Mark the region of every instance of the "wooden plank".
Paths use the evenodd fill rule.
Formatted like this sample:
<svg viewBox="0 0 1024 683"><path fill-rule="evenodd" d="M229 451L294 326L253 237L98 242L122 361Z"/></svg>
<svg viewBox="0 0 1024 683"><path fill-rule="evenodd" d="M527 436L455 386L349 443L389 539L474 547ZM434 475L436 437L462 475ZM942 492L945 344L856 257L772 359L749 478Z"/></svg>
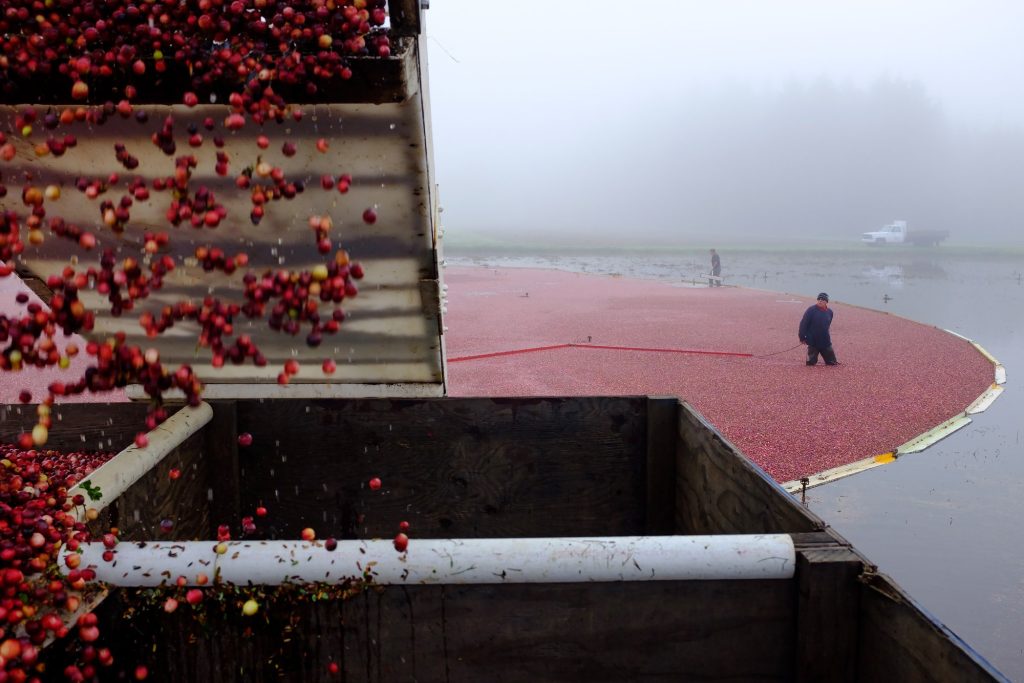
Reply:
<svg viewBox="0 0 1024 683"><path fill-rule="evenodd" d="M210 538L210 509L208 503L209 477L203 451L205 436L201 430L187 439L177 448L169 453L144 476L114 501L110 520L121 530L121 541L178 540L197 540ZM178 479L171 479L170 473L173 468L180 472ZM169 520L173 525L169 528L161 527L162 520Z"/></svg>
<svg viewBox="0 0 1024 683"><path fill-rule="evenodd" d="M798 589L796 661L798 681L824 681L849 682L860 680L857 675L858 627L860 587L858 579L864 568L858 556L845 547L833 546L799 550L797 554L797 581Z"/></svg>
<svg viewBox="0 0 1024 683"><path fill-rule="evenodd" d="M594 681L644 680L657 677L666 680L792 680L793 631L793 582L750 581L746 582L663 582L557 586L533 585L509 592L508 587L469 587L466 591L447 589L453 604L446 609L449 625L456 618L466 618L468 626L447 633L451 681L486 680L488 669L502 673L499 681L571 680ZM482 595L468 615L456 610L464 596Z"/></svg>
<svg viewBox="0 0 1024 683"><path fill-rule="evenodd" d="M907 683L942 681L972 682L979 681L1008 681L996 669L944 625L926 612L889 578L881 574L867 574L861 589L860 651L858 671L862 680L896 680Z"/></svg>
<svg viewBox="0 0 1024 683"><path fill-rule="evenodd" d="M211 525L208 538L215 538L217 525L225 523L230 524L237 538L241 517L255 515L255 509L241 510L239 484L239 453L236 405L235 401L215 401L209 403L214 411L214 417L204 430L204 455L206 462L209 489L211 497L209 501Z"/></svg>
<svg viewBox="0 0 1024 683"><path fill-rule="evenodd" d="M245 598L229 599L226 609L206 609L200 622L184 607L169 617L141 593L123 591L121 605L130 611L128 619L101 618L117 661L135 662L144 652L151 670L167 680L211 681L286 680L319 681L446 681L453 683L584 680L589 681L654 680L760 681L793 680L795 582L789 581L705 581L483 586L412 586L365 593L343 602L261 598L263 608L258 618L243 618L235 603ZM340 666L339 674L331 674L327 668L332 660Z"/></svg>
<svg viewBox="0 0 1024 683"><path fill-rule="evenodd" d="M646 534L670 534L675 532L676 461L675 452L677 416L679 401L674 397L650 397L647 401L647 442L646 479L647 527Z"/></svg>
<svg viewBox="0 0 1024 683"><path fill-rule="evenodd" d="M137 432L146 431L145 418L148 406L140 403L59 403L53 407L53 422L50 428L47 447L59 450L101 450L118 452L132 443ZM21 432L31 430L37 419L36 405L7 404L0 406L0 440L14 443Z"/></svg>
<svg viewBox="0 0 1024 683"><path fill-rule="evenodd" d="M646 514L645 494L646 422L645 398L596 398L522 399L328 400L295 402L280 400L238 403L238 430L252 433L255 443L241 454L241 509L268 506L265 533L271 538L297 538L302 528L312 526L320 537L357 538L394 536L399 521L410 521L414 537L488 537L643 534ZM381 491L369 491L367 481L376 476L384 482Z"/></svg>
<svg viewBox="0 0 1024 683"><path fill-rule="evenodd" d="M801 506L762 470L746 458L689 404L683 403L679 412L677 456L676 528L678 533L703 534L726 533L783 533L808 532L822 529L826 526L816 515Z"/></svg>
<svg viewBox="0 0 1024 683"><path fill-rule="evenodd" d="M810 532L790 533L797 551L825 547L834 547L838 545L849 547L849 544L830 529L820 531Z"/></svg>

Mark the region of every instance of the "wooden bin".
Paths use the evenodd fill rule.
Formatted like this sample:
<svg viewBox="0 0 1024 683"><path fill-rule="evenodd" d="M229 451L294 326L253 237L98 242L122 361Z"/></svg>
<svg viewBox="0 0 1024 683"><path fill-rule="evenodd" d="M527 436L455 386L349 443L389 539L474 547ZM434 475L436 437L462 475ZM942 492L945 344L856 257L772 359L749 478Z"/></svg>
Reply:
<svg viewBox="0 0 1024 683"><path fill-rule="evenodd" d="M439 586L410 585L360 591L346 599L315 600L298 592L273 600L259 586L251 589L267 605L258 618L244 617L230 600L221 604L212 596L198 614L183 603L175 615L165 615L150 591L118 589L99 608L104 635L119 662L148 664L151 680L185 681L318 680L373 681L756 680L1002 680L995 670L744 457L688 406L673 399L606 398L214 401L213 420L124 495L115 508L127 541L161 540L160 521L174 518L176 538L214 539L218 523L237 520L263 503L270 511L253 538L295 539L309 525L323 538L390 538L401 519L411 523L411 555L418 539L761 533L790 533L797 547L797 572L792 580L680 581ZM60 425L106 424L110 410L139 411L139 406L64 405ZM234 434L251 432L253 445L240 449ZM173 465L189 474L175 481L163 471ZM364 485L374 475L385 483L379 492Z"/></svg>

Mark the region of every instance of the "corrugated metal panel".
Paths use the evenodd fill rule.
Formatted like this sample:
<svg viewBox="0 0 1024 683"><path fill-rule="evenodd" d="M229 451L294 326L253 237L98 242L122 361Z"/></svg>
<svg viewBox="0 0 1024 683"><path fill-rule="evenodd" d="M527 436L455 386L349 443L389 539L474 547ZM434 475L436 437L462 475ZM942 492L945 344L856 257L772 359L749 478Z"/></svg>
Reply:
<svg viewBox="0 0 1024 683"><path fill-rule="evenodd" d="M84 302L100 314L93 338L124 330L132 343L159 348L164 362L191 364L207 383L268 385L268 395L280 394L275 381L283 361L296 357L302 368L293 383L347 385L344 395L360 395L357 384L380 385L366 391L371 396L393 386L395 395L436 395L443 392L440 285L435 244L436 201L430 164L429 115L420 76L419 43L413 39L398 58L406 90L400 102L377 104L321 104L305 106L303 120L247 126L233 133L220 126L229 109L216 104L197 107L146 105L150 120L144 124L115 115L101 127L79 123L58 131L75 133L79 145L61 157L37 157L32 150L42 136L16 140L18 157L3 168L5 180L30 174L35 185L62 185L61 199L46 202L48 216L58 215L97 233L99 245L75 267L94 265L105 247L115 249L119 258L148 259L142 248L144 231L169 231L169 250L178 265L162 288L121 318L111 316L102 296L93 291L82 294ZM270 361L265 368L243 365L213 369L208 351L196 348L198 325L182 322L157 339L148 339L135 320L142 311L154 312L183 298L198 301L208 294L242 304L242 269L231 276L203 271L193 258L196 245L220 246L229 255L245 252L255 273L277 268L306 270L329 259L319 254L307 219L314 215L329 215L334 223L330 237L366 268L359 295L342 303L348 317L336 335L326 335L320 348L309 348L305 342L308 325L295 337L269 329L264 320L235 319L235 334L249 334ZM105 198L117 203L126 192L126 181L138 176L148 181L173 175L175 157L163 154L149 138L173 112L178 156L194 154L199 162L190 187L206 186L228 211L228 218L215 229L171 226L164 216L172 193L151 191L151 199L133 204L128 227L120 236L102 225L99 205ZM268 202L262 223L252 226L250 191L236 188L235 176L261 159L281 168L289 180L302 180L306 189L293 199ZM42 279L59 272L80 251L60 238L48 235L43 245L27 247L21 263ZM120 171L122 182L92 201L74 187L76 177L105 178L112 171ZM223 136L231 168L226 178L215 174L215 135ZM127 171L115 160L114 142L121 142L141 163L135 171ZM352 175L349 193L321 189L321 176ZM195 125L206 139L198 149L188 146L188 125ZM338 371L328 379L319 368L326 357L336 359ZM0 205L24 212L17 192L11 191ZM3 123L10 128L18 106L0 108ZM364 209L375 207L379 219L371 226L361 220ZM288 139L299 150L293 157L284 156L281 146ZM267 149L259 149L255 138L263 133L272 141ZM219 124L214 132L202 127L207 116ZM319 137L330 142L326 153L316 150ZM220 388L218 395L232 394L230 388Z"/></svg>

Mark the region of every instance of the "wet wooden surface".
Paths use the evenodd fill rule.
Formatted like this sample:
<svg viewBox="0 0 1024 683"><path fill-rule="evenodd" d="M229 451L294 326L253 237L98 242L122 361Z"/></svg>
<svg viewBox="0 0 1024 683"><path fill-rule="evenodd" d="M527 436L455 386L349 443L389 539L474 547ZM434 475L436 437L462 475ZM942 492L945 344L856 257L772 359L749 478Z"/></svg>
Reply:
<svg viewBox="0 0 1024 683"><path fill-rule="evenodd" d="M337 681L437 681L466 682L676 680L792 680L794 668L794 585L792 581L706 581L439 587L413 586L363 594L344 602L296 603L279 605L248 619L235 606L206 612L205 623L199 625L184 604L172 617L158 616L165 629L154 633L147 612L140 610L131 621L121 621L114 641L126 644L144 657L151 655L153 638L160 642L149 663L151 681L233 681L268 680ZM121 606L143 604L124 590ZM327 668L332 661L339 665L339 674L331 674Z"/></svg>
<svg viewBox="0 0 1024 683"><path fill-rule="evenodd" d="M688 404L683 404L679 414L677 457L676 527L678 533L704 534L709 533L789 533L814 531L824 527L823 523L784 492L762 471L745 458L738 455L735 449Z"/></svg>
<svg viewBox="0 0 1024 683"><path fill-rule="evenodd" d="M297 538L302 528L312 526L320 537L363 538L395 535L399 521L410 521L413 537L489 537L638 534L645 531L646 398L569 398L565 399L447 399L408 401L249 401L237 403L239 430L253 434L253 446L239 451L242 515L264 503L271 511L265 521L266 534L275 538ZM370 491L366 482L377 476L384 482L380 491Z"/></svg>
<svg viewBox="0 0 1024 683"><path fill-rule="evenodd" d="M148 406L141 403L57 404L53 409L52 420L47 447L59 450L83 450L119 452L131 444L139 431L145 431L145 417ZM0 441L14 443L22 432L30 432L37 421L36 404L0 404Z"/></svg>
<svg viewBox="0 0 1024 683"><path fill-rule="evenodd" d="M211 476L216 476L213 465L204 449L204 435L200 432L191 436L165 457L111 504L111 522L121 530L121 540L130 542L157 540L204 540L213 538L215 529L211 527L211 508L208 497L211 489ZM178 470L178 479L171 479L171 470ZM163 520L170 522L170 527L161 527Z"/></svg>
<svg viewBox="0 0 1024 683"><path fill-rule="evenodd" d="M806 547L797 551L796 579L798 588L797 619L797 680L843 683L860 680L857 669L857 635L860 607L860 589L859 578L865 568L859 557L846 547L834 544L830 546Z"/></svg>
<svg viewBox="0 0 1024 683"><path fill-rule="evenodd" d="M858 670L862 680L897 680L911 683L939 681L955 681L962 682L1007 680L942 624L923 618L919 606L886 576L873 573L862 588L859 633Z"/></svg>

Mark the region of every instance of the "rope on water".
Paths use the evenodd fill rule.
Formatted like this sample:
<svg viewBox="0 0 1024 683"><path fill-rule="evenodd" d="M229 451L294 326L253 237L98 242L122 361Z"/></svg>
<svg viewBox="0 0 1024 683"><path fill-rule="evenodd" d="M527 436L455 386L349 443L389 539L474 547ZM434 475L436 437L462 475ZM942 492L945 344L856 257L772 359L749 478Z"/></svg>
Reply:
<svg viewBox="0 0 1024 683"><path fill-rule="evenodd" d="M793 346L786 349L763 355L751 356L754 358L758 358L758 359L771 357L772 356L777 355L791 351L803 345L803 343L801 342Z"/></svg>
<svg viewBox="0 0 1024 683"><path fill-rule="evenodd" d="M496 357L567 348L584 348L606 350L634 351L643 352L674 353L741 357L754 357L753 354L740 352L685 349L616 346L610 345L602 345L583 343L568 343L562 344L494 352L447 359L449 363L483 359Z"/></svg>

